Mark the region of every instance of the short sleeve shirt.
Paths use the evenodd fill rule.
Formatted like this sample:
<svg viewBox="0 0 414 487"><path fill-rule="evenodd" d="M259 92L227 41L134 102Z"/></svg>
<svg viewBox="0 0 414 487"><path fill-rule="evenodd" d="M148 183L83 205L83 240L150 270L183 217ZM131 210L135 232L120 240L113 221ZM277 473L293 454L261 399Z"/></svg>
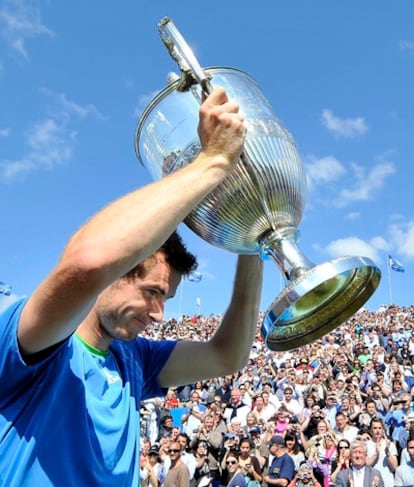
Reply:
<svg viewBox="0 0 414 487"><path fill-rule="evenodd" d="M89 487L124 486L139 485L139 412L141 400L163 395L158 380L158 376L175 345L172 341L154 342L139 338L130 344L114 340L107 354L95 353L88 348L74 335L65 340L48 357L33 365L27 365L21 357L17 340L17 329L18 321L26 300L20 299L0 314L0 484L9 487L40 486L44 487L84 485Z"/></svg>

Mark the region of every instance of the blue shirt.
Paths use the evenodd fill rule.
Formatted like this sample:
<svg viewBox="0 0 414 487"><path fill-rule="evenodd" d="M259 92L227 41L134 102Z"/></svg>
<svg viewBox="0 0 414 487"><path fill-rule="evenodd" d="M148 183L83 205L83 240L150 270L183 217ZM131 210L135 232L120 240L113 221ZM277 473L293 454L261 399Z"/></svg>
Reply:
<svg viewBox="0 0 414 487"><path fill-rule="evenodd" d="M139 416L140 402L145 399L163 394L158 381L158 376L175 345L173 341L153 342L140 338L131 343L114 341L108 353L93 352L75 336L70 337L47 357L34 365L28 365L22 360L17 341L17 324L26 300L20 299L0 314L0 485L10 487L62 487L71 486L106 487L139 485Z"/></svg>
<svg viewBox="0 0 414 487"><path fill-rule="evenodd" d="M290 482L295 475L295 467L294 462L291 457L291 456L285 453L279 457L274 457L274 458L269 469L269 477L272 479L286 479Z"/></svg>

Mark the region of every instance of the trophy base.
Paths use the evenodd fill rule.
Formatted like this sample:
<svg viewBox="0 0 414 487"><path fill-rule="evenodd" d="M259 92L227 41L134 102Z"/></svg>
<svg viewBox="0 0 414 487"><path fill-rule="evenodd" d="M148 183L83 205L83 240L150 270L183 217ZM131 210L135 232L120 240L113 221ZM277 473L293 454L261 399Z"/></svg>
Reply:
<svg viewBox="0 0 414 487"><path fill-rule="evenodd" d="M378 286L381 275L380 271L370 259L362 257L341 257L316 266L309 269L288 285L274 301L267 311L261 327L261 331L268 348L275 351L284 351L291 350L310 343L328 333L351 317L369 298Z"/></svg>

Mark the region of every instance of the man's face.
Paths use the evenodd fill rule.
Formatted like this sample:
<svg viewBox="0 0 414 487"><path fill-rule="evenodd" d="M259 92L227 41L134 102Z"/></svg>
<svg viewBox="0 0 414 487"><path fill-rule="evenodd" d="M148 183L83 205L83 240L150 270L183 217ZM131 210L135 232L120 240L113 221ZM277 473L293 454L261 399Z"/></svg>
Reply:
<svg viewBox="0 0 414 487"><path fill-rule="evenodd" d="M104 290L100 295L94 308L100 323L100 333L110 341L114 339L120 339L126 341L134 340L150 323L162 321L165 301L174 296L180 281L180 274L172 270L161 253L157 253L154 257L154 264L147 272L144 277L122 278Z"/></svg>
<svg viewBox="0 0 414 487"><path fill-rule="evenodd" d="M375 421L373 422L372 423L371 430L373 438L374 440L379 439L383 437L384 435L384 429L381 423Z"/></svg>
<svg viewBox="0 0 414 487"><path fill-rule="evenodd" d="M414 440L409 440L407 444L407 450L409 454L411 463L412 462L414 462Z"/></svg>
<svg viewBox="0 0 414 487"><path fill-rule="evenodd" d="M365 466L366 464L366 452L363 446L357 446L351 450L351 454L350 456L353 467L354 466L357 468L361 468Z"/></svg>
<svg viewBox="0 0 414 487"><path fill-rule="evenodd" d="M240 401L240 397L241 395L239 391L238 390L236 391L232 391L231 394L231 402L234 404L238 404Z"/></svg>

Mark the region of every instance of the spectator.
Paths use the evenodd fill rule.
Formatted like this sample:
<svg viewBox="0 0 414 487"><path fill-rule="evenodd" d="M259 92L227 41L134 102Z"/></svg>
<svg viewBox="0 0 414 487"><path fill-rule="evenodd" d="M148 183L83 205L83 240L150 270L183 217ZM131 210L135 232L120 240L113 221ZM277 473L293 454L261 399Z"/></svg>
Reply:
<svg viewBox="0 0 414 487"><path fill-rule="evenodd" d="M261 467L259 459L254 455L253 444L250 438L246 437L240 440L239 445L239 464L243 473L244 473L246 482L248 487L260 487L261 483L263 479L261 472Z"/></svg>
<svg viewBox="0 0 414 487"><path fill-rule="evenodd" d="M372 440L375 444L375 453L368 459L367 464L374 467L379 470L386 486L393 485L394 479L394 473L398 465L398 455L396 446L386 434L384 424L382 420L374 418L371 422L370 428L371 430Z"/></svg>
<svg viewBox="0 0 414 487"><path fill-rule="evenodd" d="M314 475L311 467L306 464L302 464L296 474L292 481L289 483L288 487L309 487L307 486L314 487L322 487L320 483L316 479Z"/></svg>
<svg viewBox="0 0 414 487"><path fill-rule="evenodd" d="M409 460L405 463L397 467L395 474L394 487L401 487L412 486L414 483L414 437L410 436L407 441L407 451L409 456Z"/></svg>
<svg viewBox="0 0 414 487"><path fill-rule="evenodd" d="M196 467L196 460L194 455L189 449L189 440L188 436L184 433L177 434L177 442L180 446L181 450L180 455L181 455L181 459L186 466L187 466L189 475L190 483L192 483ZM164 466L167 472L171 467L172 463L171 460L171 456L168 456L164 462Z"/></svg>
<svg viewBox="0 0 414 487"><path fill-rule="evenodd" d="M331 474L330 480L332 485L335 485L337 476L339 472L349 469L350 465L350 442L345 439L341 439L338 443L337 449L338 453L336 460L332 465Z"/></svg>
<svg viewBox="0 0 414 487"><path fill-rule="evenodd" d="M367 452L365 442L354 441L351 445L351 451L350 456L351 466L339 472L336 476L335 487L348 487L349 485L358 486L369 486L384 487L384 480L383 480L381 472L367 465ZM394 484L385 484L385 485L390 486Z"/></svg>
<svg viewBox="0 0 414 487"><path fill-rule="evenodd" d="M198 428L200 424L205 412L207 411L207 407L201 403L201 398L198 392L193 392L190 397L191 402L186 408L181 418L181 422L183 425L183 431L191 438L194 433Z"/></svg>
<svg viewBox="0 0 414 487"><path fill-rule="evenodd" d="M202 441L196 441L193 452L196 462L196 466L194 475L195 487L197 487L201 484L211 485L213 481L210 470L209 466L208 455L208 446L206 442Z"/></svg>
<svg viewBox="0 0 414 487"><path fill-rule="evenodd" d="M247 485L244 474L240 466L239 459L239 452L235 450L230 450L226 452L226 453L222 463L223 476L223 480L222 485L229 487L247 487Z"/></svg>
<svg viewBox="0 0 414 487"><path fill-rule="evenodd" d="M230 396L230 401L224 411L224 418L226 421L227 425L229 425L231 420L235 417L239 419L242 426L246 426L246 417L250 410L249 406L248 406L241 401L241 394L239 388L232 388Z"/></svg>
<svg viewBox="0 0 414 487"><path fill-rule="evenodd" d="M293 460L285 451L285 442L282 436L274 435L269 442L269 451L273 458L269 467L268 472L263 478L267 485L271 486L275 485L285 487L291 482L295 474L295 468Z"/></svg>
<svg viewBox="0 0 414 487"><path fill-rule="evenodd" d="M289 431L284 437L286 449L286 453L291 457L294 463L295 471L296 472L298 471L301 464L305 462L305 456L300 443L299 444L298 438L296 434Z"/></svg>
<svg viewBox="0 0 414 487"><path fill-rule="evenodd" d="M164 479L163 479L161 475L162 467L159 460L160 459L158 450L156 447L152 447L149 451L145 463L141 467L140 477L141 483L141 487L158 487Z"/></svg>
<svg viewBox="0 0 414 487"><path fill-rule="evenodd" d="M179 443L175 441L169 443L168 448L168 456L170 460L170 467L167 472L163 485L163 487L190 487L190 480L188 468L181 458L181 447Z"/></svg>
<svg viewBox="0 0 414 487"><path fill-rule="evenodd" d="M336 415L336 425L335 432L339 438L345 438L351 443L354 441L358 433L358 428L354 426L350 425L349 418L345 413L340 411Z"/></svg>

